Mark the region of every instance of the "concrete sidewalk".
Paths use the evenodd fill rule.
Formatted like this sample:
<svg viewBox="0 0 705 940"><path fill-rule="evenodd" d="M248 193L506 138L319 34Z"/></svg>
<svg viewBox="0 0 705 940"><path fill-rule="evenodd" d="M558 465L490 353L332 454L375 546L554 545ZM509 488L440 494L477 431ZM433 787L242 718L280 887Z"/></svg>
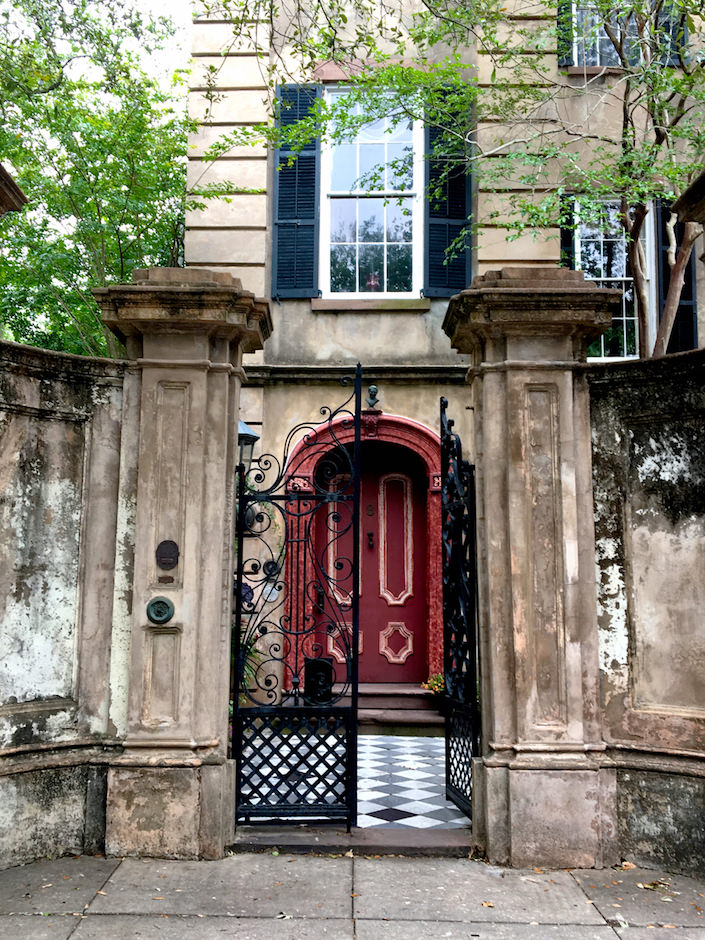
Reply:
<svg viewBox="0 0 705 940"><path fill-rule="evenodd" d="M326 937L348 940L459 938L606 940L617 937L648 940L659 938L705 938L705 881L640 868L551 872L500 869L478 861L441 858L315 856L270 854L239 854L214 863L81 857L39 862L0 872L0 938L44 940L126 940L239 938L243 940L305 940Z"/></svg>

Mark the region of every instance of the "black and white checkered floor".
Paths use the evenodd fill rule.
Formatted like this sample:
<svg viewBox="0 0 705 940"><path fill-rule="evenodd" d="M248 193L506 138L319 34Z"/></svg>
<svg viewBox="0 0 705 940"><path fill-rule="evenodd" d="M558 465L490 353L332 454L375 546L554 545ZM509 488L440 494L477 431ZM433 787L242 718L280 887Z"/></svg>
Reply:
<svg viewBox="0 0 705 940"><path fill-rule="evenodd" d="M469 825L469 820L451 803L445 799L445 740L441 737L416 737L381 735L360 735L358 742L358 827L365 828L382 826L407 827L419 829L442 828L458 828Z"/></svg>

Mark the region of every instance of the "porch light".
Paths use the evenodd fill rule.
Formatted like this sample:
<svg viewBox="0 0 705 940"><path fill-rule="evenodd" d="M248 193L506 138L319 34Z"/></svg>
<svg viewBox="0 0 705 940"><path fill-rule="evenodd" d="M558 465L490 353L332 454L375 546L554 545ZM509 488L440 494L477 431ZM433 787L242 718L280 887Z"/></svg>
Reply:
<svg viewBox="0 0 705 940"><path fill-rule="evenodd" d="M239 459L239 463L244 466L245 474L249 471L253 456L254 447L260 436L253 431L244 421L239 420L238 433Z"/></svg>

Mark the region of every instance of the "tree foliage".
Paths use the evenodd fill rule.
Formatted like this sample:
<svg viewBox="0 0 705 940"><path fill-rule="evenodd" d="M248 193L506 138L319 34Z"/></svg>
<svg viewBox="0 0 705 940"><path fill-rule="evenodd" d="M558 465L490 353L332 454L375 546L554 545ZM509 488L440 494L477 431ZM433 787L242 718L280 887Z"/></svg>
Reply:
<svg viewBox="0 0 705 940"><path fill-rule="evenodd" d="M97 355L118 353L116 340L102 328L99 311L90 292L92 287L129 280L132 269L143 266L181 264L186 199L198 202L199 194L186 192L186 148L190 125L185 113L185 95L177 74L172 88L163 89L156 77L145 73L143 55L161 48L174 31L169 21L145 19L124 0L0 0L0 157L30 200L21 212L7 214L0 223L0 319L5 337L54 349Z"/></svg>
<svg viewBox="0 0 705 940"><path fill-rule="evenodd" d="M334 63L369 118L391 113L420 120L436 129L434 149L450 166L465 161L486 197L483 221L504 227L508 239L575 222L566 211L565 194L577 195L584 217L599 217L606 199L618 201L633 276L642 335L646 335L649 300L641 234L654 199L674 200L702 168L705 151L705 57L700 40L700 0L591 0L582 15L559 14L551 0L518 0L509 7L499 0L242 0L200 0L205 11L231 20L234 40L260 49L271 90L281 81L315 81L322 63ZM260 127L234 133L213 146L213 158L244 138L260 137L275 145L283 142L294 151L314 134L345 140L355 132L357 120L351 108L320 103L316 116L305 122L282 121L282 129ZM662 312L657 352L664 352L682 286L682 274L701 228L689 222L679 246L672 233L670 289ZM569 52L578 53L574 67L555 67Z"/></svg>

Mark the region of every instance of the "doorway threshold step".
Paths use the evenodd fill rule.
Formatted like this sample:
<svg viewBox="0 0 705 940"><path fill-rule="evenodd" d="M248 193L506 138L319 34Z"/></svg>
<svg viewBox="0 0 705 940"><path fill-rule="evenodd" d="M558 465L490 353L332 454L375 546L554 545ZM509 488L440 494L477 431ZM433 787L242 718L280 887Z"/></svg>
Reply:
<svg viewBox="0 0 705 940"><path fill-rule="evenodd" d="M429 710L399 709L394 707L376 708L365 707L361 704L358 710L358 725L411 725L421 727L435 727L442 729L444 725L443 719L438 712Z"/></svg>
<svg viewBox="0 0 705 940"><path fill-rule="evenodd" d="M295 854L322 853L336 853L344 854L352 851L354 855L387 854L462 858L473 856L472 834L470 828L450 829L430 829L420 830L392 827L355 828L348 834L343 827L332 825L300 824L293 826L238 826L234 843L229 849L235 853L276 851Z"/></svg>

